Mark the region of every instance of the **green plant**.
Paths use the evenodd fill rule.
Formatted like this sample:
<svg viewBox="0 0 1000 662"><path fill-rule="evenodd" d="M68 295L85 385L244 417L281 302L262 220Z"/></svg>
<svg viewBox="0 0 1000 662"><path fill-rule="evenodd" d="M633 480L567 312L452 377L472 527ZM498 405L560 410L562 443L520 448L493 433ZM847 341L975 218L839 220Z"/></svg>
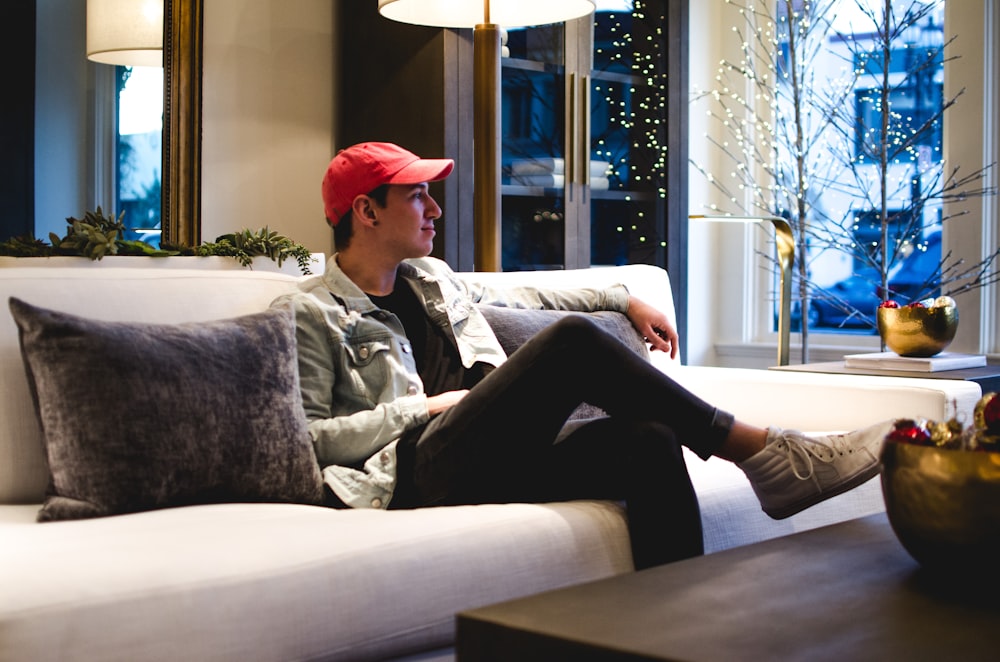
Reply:
<svg viewBox="0 0 1000 662"><path fill-rule="evenodd" d="M266 257L276 262L279 266L287 259L294 258L304 274L310 273L308 266L312 255L305 247L266 227L255 232L247 229L219 236L214 242L205 243L195 249L195 254L204 256L211 255L233 257L245 266L250 266L254 257Z"/></svg>
<svg viewBox="0 0 1000 662"><path fill-rule="evenodd" d="M108 255L133 255L168 256L171 252L158 249L144 242L124 239L126 228L123 221L125 212L120 213L118 217L105 216L100 206L94 211L87 211L82 219L68 218L67 234L61 238L50 232L50 240L56 249L55 254L62 255L79 255L99 260Z"/></svg>
<svg viewBox="0 0 1000 662"><path fill-rule="evenodd" d="M0 242L0 255L14 257L34 257L52 255L52 248L45 241L29 236L23 237L16 237Z"/></svg>
<svg viewBox="0 0 1000 662"><path fill-rule="evenodd" d="M124 239L125 227L123 221L124 212L117 217L105 216L102 209L98 207L95 211L86 212L83 219L67 218L67 233L62 237L50 232L49 239L51 243L29 236L15 237L0 243L0 255L18 257L82 256L98 261L107 255L133 255L164 256L177 254L159 249L144 242Z"/></svg>
<svg viewBox="0 0 1000 662"><path fill-rule="evenodd" d="M213 242L207 242L194 248L162 241L160 249L144 241L125 239L124 211L117 217L105 215L100 205L96 210L86 212L83 219L67 218L67 233L62 238L50 232L50 243L29 236L12 238L0 243L0 255L15 257L79 256L98 261L108 255L162 257L185 255L190 256L214 256L233 257L244 266L250 267L254 257L267 257L281 266L286 259L294 258L304 274L311 274L309 267L311 255L306 247L265 227L257 231L245 230L220 236Z"/></svg>

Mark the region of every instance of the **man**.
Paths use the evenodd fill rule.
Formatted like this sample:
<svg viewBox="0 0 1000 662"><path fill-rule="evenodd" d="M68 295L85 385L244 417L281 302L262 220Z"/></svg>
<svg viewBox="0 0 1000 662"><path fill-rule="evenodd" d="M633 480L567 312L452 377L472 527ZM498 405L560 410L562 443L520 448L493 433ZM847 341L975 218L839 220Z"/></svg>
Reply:
<svg viewBox="0 0 1000 662"><path fill-rule="evenodd" d="M584 317L572 315L547 327L507 358L477 304L587 311L622 311L655 350L676 354L678 335L662 312L630 295L623 286L565 291L467 286L442 261L429 258L441 209L428 192L428 183L446 178L454 166L449 159L422 159L394 143L363 143L341 151L332 160L321 184L327 219L334 229L337 252L330 258L325 274L303 282L301 292L278 300L295 308L302 397L332 506L402 508L438 505L603 498L625 500L635 564L641 568L702 553L699 509L680 449L682 443L704 458L716 455L739 464L749 478L765 512L783 518L868 480L878 472L878 452L890 422L851 434L810 439L797 432L751 427L696 397ZM566 423L572 411L584 401L606 410L608 417Z"/></svg>

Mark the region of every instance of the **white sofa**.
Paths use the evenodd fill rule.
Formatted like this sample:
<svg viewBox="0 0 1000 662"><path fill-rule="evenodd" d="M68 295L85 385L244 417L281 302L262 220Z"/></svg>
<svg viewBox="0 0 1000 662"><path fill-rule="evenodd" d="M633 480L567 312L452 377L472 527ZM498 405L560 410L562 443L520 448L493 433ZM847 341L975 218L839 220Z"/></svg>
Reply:
<svg viewBox="0 0 1000 662"><path fill-rule="evenodd" d="M5 304L11 295L39 306L99 319L173 323L224 318L264 310L274 297L295 287L296 275L244 268L220 258L107 258L99 264L71 257L47 260L0 258L0 414L0 660L154 660L449 659L454 615L459 610L633 570L623 511L617 504L595 501L552 504L435 508L410 511L340 511L305 505L228 503L190 506L84 520L44 523L34 521L47 486L46 462L13 322ZM960 381L879 378L691 367L655 354L655 363L698 394L750 422L813 430L846 429L897 416L944 417L969 412L980 395L978 386ZM691 455L689 465L703 509L706 547L709 552L882 510L878 480L782 522L763 516L741 472L722 461L703 462ZM632 292L674 314L666 271L645 265L578 271L523 274L467 274L472 279L572 286L624 282Z"/></svg>

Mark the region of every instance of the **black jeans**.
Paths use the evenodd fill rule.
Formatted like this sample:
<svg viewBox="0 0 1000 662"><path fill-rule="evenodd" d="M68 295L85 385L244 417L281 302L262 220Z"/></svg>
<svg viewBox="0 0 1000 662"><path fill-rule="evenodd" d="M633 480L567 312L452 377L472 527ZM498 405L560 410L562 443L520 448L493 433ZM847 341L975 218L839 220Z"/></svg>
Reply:
<svg viewBox="0 0 1000 662"><path fill-rule="evenodd" d="M423 429L402 439L398 447L400 485L393 500L395 507L598 499L625 500L635 564L639 569L703 553L700 511L681 452L681 442L706 459L723 443L734 418L696 397L583 316L569 316L542 330L470 391L457 405L432 419ZM608 417L566 422L574 410L584 401L607 411Z"/></svg>

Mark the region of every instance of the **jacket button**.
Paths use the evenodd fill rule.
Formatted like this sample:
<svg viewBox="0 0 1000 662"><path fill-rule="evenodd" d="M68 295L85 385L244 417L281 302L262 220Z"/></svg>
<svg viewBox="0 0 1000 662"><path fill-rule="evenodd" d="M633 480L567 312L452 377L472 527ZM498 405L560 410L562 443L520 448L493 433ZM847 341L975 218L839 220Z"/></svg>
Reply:
<svg viewBox="0 0 1000 662"><path fill-rule="evenodd" d="M403 352L408 354L411 353L411 347L410 345L406 343L401 343L401 348Z"/></svg>
<svg viewBox="0 0 1000 662"><path fill-rule="evenodd" d="M418 391L417 387L414 385L410 385L407 390L408 395L416 395Z"/></svg>
<svg viewBox="0 0 1000 662"><path fill-rule="evenodd" d="M372 499L371 504L373 508L381 508L382 504L382 500L381 499L376 497Z"/></svg>
<svg viewBox="0 0 1000 662"><path fill-rule="evenodd" d="M386 463L388 462L390 458L388 452L384 452L380 454L380 458L381 462Z"/></svg>
<svg viewBox="0 0 1000 662"><path fill-rule="evenodd" d="M362 346L359 350L359 356L363 359L367 359L369 355L369 350L367 346Z"/></svg>

